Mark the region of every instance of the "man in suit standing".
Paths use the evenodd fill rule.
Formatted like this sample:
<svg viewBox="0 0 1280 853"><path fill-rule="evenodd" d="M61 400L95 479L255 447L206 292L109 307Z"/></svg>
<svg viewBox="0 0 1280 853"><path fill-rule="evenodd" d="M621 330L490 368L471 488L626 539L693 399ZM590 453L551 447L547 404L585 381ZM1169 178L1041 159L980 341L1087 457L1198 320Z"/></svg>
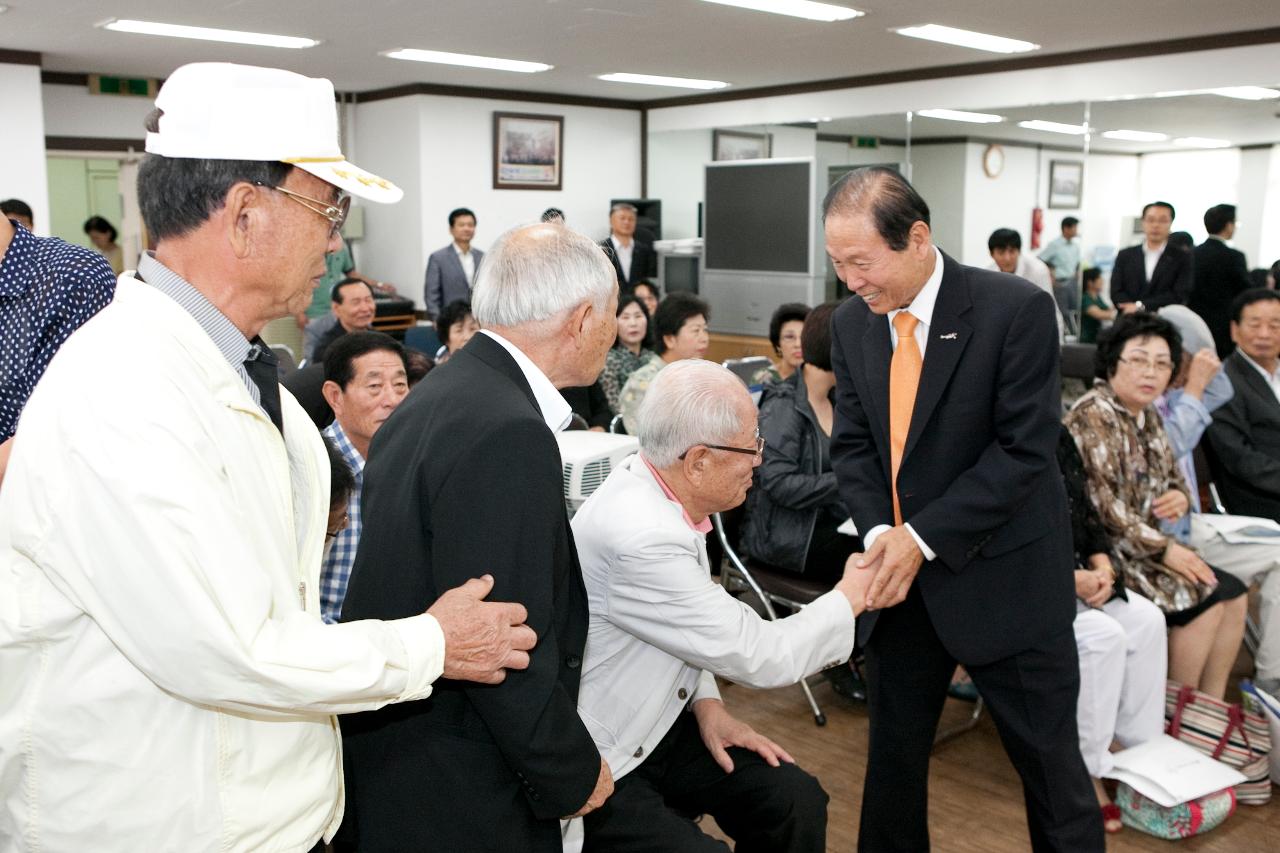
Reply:
<svg viewBox="0 0 1280 853"><path fill-rule="evenodd" d="M617 284L606 260L592 241L557 224L540 224L508 232L494 245L473 294L473 311L483 330L444 364L430 373L375 434L364 476L364 529L343 608L344 622L415 610L478 566L495 578L493 598L522 603L538 639L528 670L490 688L442 680L429 702L410 703L391 714L370 713L344 723L356 847L364 853L395 850L560 851L560 818L588 813L612 792L612 776L575 709L588 622L587 598L563 499L561 464L554 432L569 424L571 410L556 388L594 383L616 334Z"/></svg>
<svg viewBox="0 0 1280 853"><path fill-rule="evenodd" d="M1156 201L1143 207L1141 223L1144 233L1144 243L1125 248L1117 253L1110 283L1112 301L1121 312L1128 313L1142 310L1153 311L1170 304L1186 304L1193 285L1193 259L1190 253L1170 246L1169 237L1176 210L1168 202Z"/></svg>
<svg viewBox="0 0 1280 853"><path fill-rule="evenodd" d="M635 206L622 202L612 205L610 217L611 236L601 243L613 265L621 288L627 292L639 281L648 279L656 274L657 259L652 245L635 239L637 220L637 210Z"/></svg>
<svg viewBox="0 0 1280 853"><path fill-rule="evenodd" d="M424 301L428 316L434 319L443 307L456 300L469 300L477 271L485 253L470 246L477 226L475 214L467 208L458 208L449 213L449 227L453 240L449 245L432 253L429 258L425 276Z"/></svg>
<svg viewBox="0 0 1280 853"><path fill-rule="evenodd" d="M1103 827L1077 740L1078 663L1072 632L1071 544L1066 500L1054 456L1061 407L1053 298L1026 281L958 264L932 246L928 205L895 170L870 167L851 172L834 185L824 202L826 246L838 274L855 295L834 316L832 359L838 383L831 453L841 493L867 548L858 565L875 574L857 634L867 656L871 729L859 844L860 851L928 850L927 783L930 749L955 663L963 663L990 708L1010 758L1022 777L1033 850L1103 851Z"/></svg>
<svg viewBox="0 0 1280 853"><path fill-rule="evenodd" d="M1230 327L1232 303L1239 294L1251 287L1244 253L1227 246L1235 231L1236 207L1230 204L1219 204L1208 209L1203 216L1208 238L1194 250L1194 285L1187 305L1205 320L1213 336L1219 358L1225 359L1232 352L1233 346Z"/></svg>

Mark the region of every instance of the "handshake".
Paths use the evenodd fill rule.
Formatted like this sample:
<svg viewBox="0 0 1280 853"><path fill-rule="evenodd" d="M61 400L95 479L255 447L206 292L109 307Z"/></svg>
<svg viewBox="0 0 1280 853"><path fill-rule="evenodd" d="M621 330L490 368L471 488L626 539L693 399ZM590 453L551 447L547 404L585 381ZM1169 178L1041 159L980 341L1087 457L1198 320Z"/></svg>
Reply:
<svg viewBox="0 0 1280 853"><path fill-rule="evenodd" d="M904 601L912 583L925 558L915 539L905 526L899 525L883 532L875 538L866 553L853 553L846 563L843 576L834 588L847 597L856 617L866 611L892 607Z"/></svg>

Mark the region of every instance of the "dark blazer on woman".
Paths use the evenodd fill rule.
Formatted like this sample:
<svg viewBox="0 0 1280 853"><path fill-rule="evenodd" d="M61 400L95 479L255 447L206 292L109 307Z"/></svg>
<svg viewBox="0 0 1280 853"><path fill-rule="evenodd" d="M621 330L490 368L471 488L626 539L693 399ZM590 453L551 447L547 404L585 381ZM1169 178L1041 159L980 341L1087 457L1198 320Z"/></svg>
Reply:
<svg viewBox="0 0 1280 853"><path fill-rule="evenodd" d="M762 463L756 470L754 487L748 492L746 521L743 532L743 548L752 557L765 563L797 573L804 570L816 522L824 508L833 507L843 513L835 472L823 469L823 459L830 456L822 447L831 440L821 429L809 403L801 369L786 380L767 386L761 401L760 432L766 443Z"/></svg>
<svg viewBox="0 0 1280 853"><path fill-rule="evenodd" d="M582 808L597 782L601 756L577 713L576 700L588 620L586 594L564 504L559 448L518 365L498 343L481 333L423 380L375 434L364 475L361 541L344 604L343 621L404 617L422 612L446 590L489 572L496 580L489 599L522 603L538 639L528 670L510 671L499 686L439 679L430 697L342 719L347 759L347 808L360 851L561 851L559 819Z"/></svg>

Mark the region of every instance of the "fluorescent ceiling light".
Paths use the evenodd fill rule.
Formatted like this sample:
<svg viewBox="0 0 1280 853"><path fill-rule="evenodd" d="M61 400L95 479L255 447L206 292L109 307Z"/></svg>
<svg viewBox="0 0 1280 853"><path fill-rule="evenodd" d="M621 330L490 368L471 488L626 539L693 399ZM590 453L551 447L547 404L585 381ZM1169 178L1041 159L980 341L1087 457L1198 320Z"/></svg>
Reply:
<svg viewBox="0 0 1280 853"><path fill-rule="evenodd" d="M719 81L628 73L611 73L598 76L598 79L611 82L630 83L705 90L719 89L728 87L730 83Z"/></svg>
<svg viewBox="0 0 1280 853"><path fill-rule="evenodd" d="M542 63L446 52L414 49L397 49L380 54L389 58L514 72L523 73L532 73L550 70L555 66Z"/></svg>
<svg viewBox="0 0 1280 853"><path fill-rule="evenodd" d="M1018 121L1018 126L1026 129L1073 135L1083 135L1086 128L1082 125L1076 125L1040 120Z"/></svg>
<svg viewBox="0 0 1280 853"><path fill-rule="evenodd" d="M1206 90L1207 93L1233 98L1247 100L1267 100L1280 98L1280 91L1266 87L1256 86L1235 86L1210 89Z"/></svg>
<svg viewBox="0 0 1280 853"><path fill-rule="evenodd" d="M1123 129L1118 130L1103 131L1102 136L1110 139L1140 142L1158 142L1165 141L1169 139L1168 135L1163 133Z"/></svg>
<svg viewBox="0 0 1280 853"><path fill-rule="evenodd" d="M900 35L992 52L1009 54L1027 52L1040 49L1040 45L1034 43L966 30L935 24L900 28L892 30Z"/></svg>
<svg viewBox="0 0 1280 853"><path fill-rule="evenodd" d="M306 38L171 24L124 19L112 19L98 24L100 28L121 32L242 44L296 49L307 48L320 44L318 40Z"/></svg>
<svg viewBox="0 0 1280 853"><path fill-rule="evenodd" d="M945 109L925 109L917 111L916 115L930 118L981 124L1002 122L1003 118L997 115L973 112Z"/></svg>
<svg viewBox="0 0 1280 853"><path fill-rule="evenodd" d="M866 13L852 8L809 0L703 0L708 2L752 10L779 14L819 21L828 22L853 19Z"/></svg>
<svg viewBox="0 0 1280 853"><path fill-rule="evenodd" d="M815 123L828 122L832 121L832 117L828 116L824 116L822 117L812 117L807 120L811 123Z"/></svg>
<svg viewBox="0 0 1280 853"><path fill-rule="evenodd" d="M1173 140L1174 144L1179 146L1199 148L1220 148L1231 147L1233 143L1229 140L1203 137L1180 137Z"/></svg>

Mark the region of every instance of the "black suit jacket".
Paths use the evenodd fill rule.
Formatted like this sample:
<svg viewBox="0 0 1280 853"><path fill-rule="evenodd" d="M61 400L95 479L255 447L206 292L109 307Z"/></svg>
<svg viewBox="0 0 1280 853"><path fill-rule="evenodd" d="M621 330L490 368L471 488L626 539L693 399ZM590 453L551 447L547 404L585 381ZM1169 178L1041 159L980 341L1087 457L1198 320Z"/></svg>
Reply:
<svg viewBox="0 0 1280 853"><path fill-rule="evenodd" d="M423 612L442 592L488 572L496 579L490 599L523 603L539 640L526 671L513 671L497 686L439 680L428 698L342 719L348 760L348 806L362 853L385 850L560 851L559 818L580 809L596 784L601 758L575 707L588 621L586 596L564 504L559 449L517 364L499 344L479 334L441 366L430 372L375 434L364 473L361 542L343 607L343 621L403 617Z"/></svg>
<svg viewBox="0 0 1280 853"><path fill-rule="evenodd" d="M1144 243L1119 250L1110 281L1112 304L1142 301L1146 310L1153 311L1170 304L1186 304L1194 284L1192 253L1167 245L1154 268L1151 280L1147 280L1145 268Z"/></svg>
<svg viewBox="0 0 1280 853"><path fill-rule="evenodd" d="M623 270L610 238L607 238L600 243L614 267L620 288L624 292L630 290L637 281L650 280L657 274L657 255L652 245L633 238L632 260L629 270Z"/></svg>
<svg viewBox="0 0 1280 853"><path fill-rule="evenodd" d="M1244 253L1227 246L1222 240L1211 237L1194 249L1194 284L1187 305L1205 320L1213 336L1219 357L1225 359L1235 348L1230 336L1231 306L1236 295L1251 287Z"/></svg>
<svg viewBox="0 0 1280 853"><path fill-rule="evenodd" d="M1213 420L1206 432L1208 457L1214 481L1229 513L1270 518L1280 521L1280 403L1258 371L1237 351L1224 361L1224 369L1234 388L1233 398L1212 412Z"/></svg>
<svg viewBox="0 0 1280 853"><path fill-rule="evenodd" d="M944 268L898 482L903 517L938 557L922 566L916 580L936 632L949 653L962 662L981 665L1017 653L1070 628L1075 612L1070 518L1056 459L1060 414L1059 355L1053 297L1015 276L963 266L943 255ZM833 365L837 377L836 408L831 451L842 498L860 532L893 522L888 407L891 342L888 317L873 314L860 299L852 298L833 316ZM875 624L875 613L859 618L859 642L864 644Z"/></svg>

